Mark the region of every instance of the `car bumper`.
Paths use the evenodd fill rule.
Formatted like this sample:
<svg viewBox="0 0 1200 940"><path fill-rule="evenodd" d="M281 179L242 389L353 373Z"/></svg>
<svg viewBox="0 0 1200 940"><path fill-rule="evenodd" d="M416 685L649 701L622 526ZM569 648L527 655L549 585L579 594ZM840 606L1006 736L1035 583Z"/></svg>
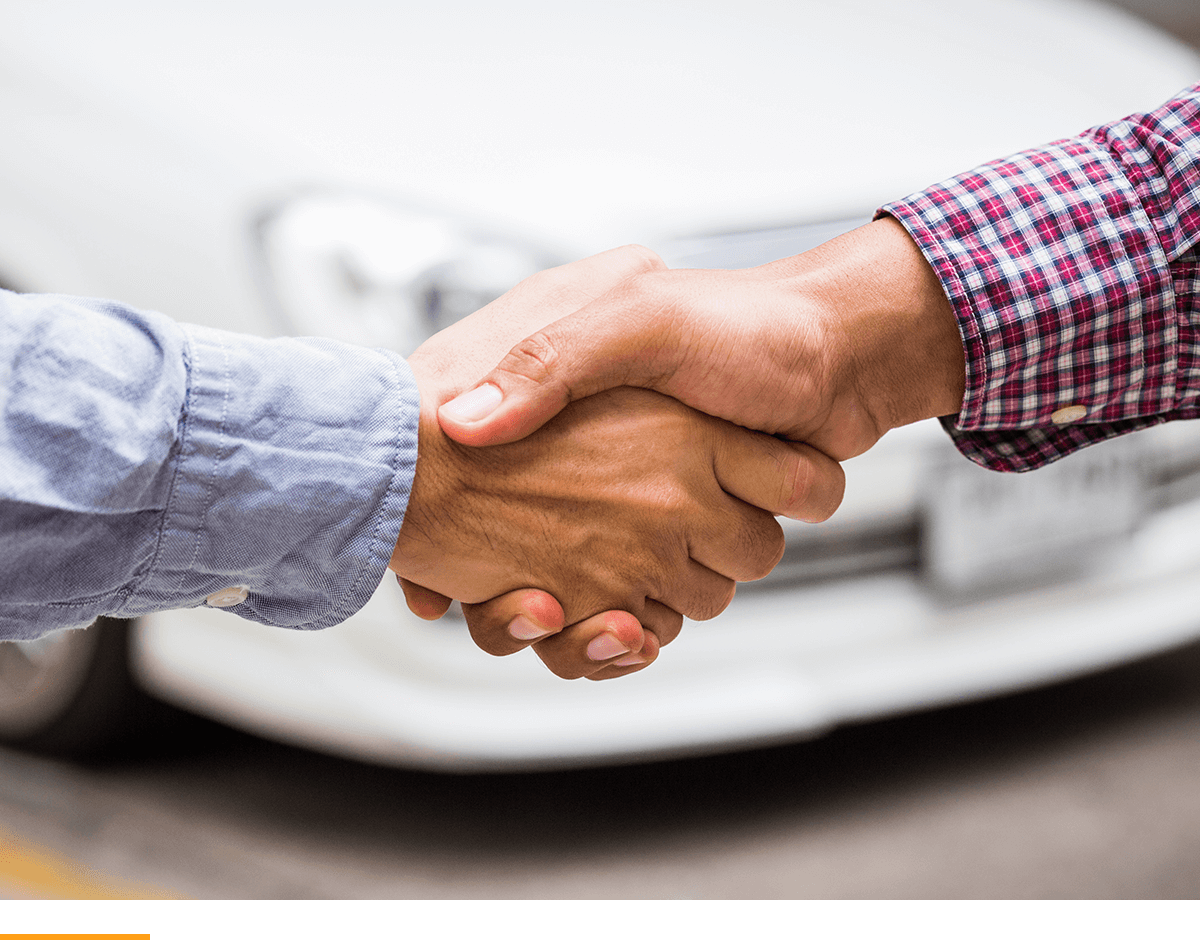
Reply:
<svg viewBox="0 0 1200 940"><path fill-rule="evenodd" d="M916 573L883 574L798 589L783 587L746 590L718 620L690 625L652 668L614 683L565 682L550 675L530 652L497 661L476 650L460 622L425 623L409 616L390 578L364 610L339 628L317 633L298 633L251 624L212 610L180 611L148 618L139 628L134 667L146 687L169 700L256 733L352 757L400 765L459 772L573 766L723 750L811 737L837 725L977 698L1061 679L1179 645L1200 636L1195 586L1200 580L1200 504L1186 504L1160 513L1080 579L989 599L953 602L929 590Z"/></svg>

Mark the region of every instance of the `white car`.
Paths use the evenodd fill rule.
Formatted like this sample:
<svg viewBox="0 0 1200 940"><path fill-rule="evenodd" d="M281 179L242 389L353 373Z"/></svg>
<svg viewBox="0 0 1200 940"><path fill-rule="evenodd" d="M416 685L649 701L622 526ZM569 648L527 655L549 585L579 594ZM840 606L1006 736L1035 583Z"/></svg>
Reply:
<svg viewBox="0 0 1200 940"><path fill-rule="evenodd" d="M793 254L867 220L876 206L989 159L1158 104L1200 75L1200 62L1187 48L1112 8L1070 0L533 3L343 1L335 4L0 1L0 279L19 289L114 297L189 321L262 334L321 334L409 351L436 328L479 307L534 270L627 242L648 244L674 266L743 267ZM528 652L497 660L474 648L460 617L427 624L409 615L391 578L347 624L314 634L263 627L211 609L184 610L5 647L0 657L0 735L6 741L67 749L99 745L131 682L157 697L263 735L377 762L459 771L615 762L805 738L837 724L995 694L1100 668L1200 638L1196 593L1200 567L1200 426L1177 424L1088 450L1035 475L992 475L959 458L936 423L896 431L847 466L847 500L826 525L789 524L787 557L768 580L747 586L716 621L689 625L648 671L613 682L563 682Z"/></svg>

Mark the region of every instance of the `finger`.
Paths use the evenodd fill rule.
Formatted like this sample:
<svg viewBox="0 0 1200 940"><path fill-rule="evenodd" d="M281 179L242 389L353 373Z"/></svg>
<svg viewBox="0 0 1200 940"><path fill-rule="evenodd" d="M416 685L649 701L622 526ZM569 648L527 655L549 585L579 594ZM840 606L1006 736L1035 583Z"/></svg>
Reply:
<svg viewBox="0 0 1200 940"><path fill-rule="evenodd" d="M714 465L717 479L725 491L745 502L771 513L808 522L820 522L828 519L840 504L844 492L845 478L841 464L809 445L783 441L772 436L725 424L719 425Z"/></svg>
<svg viewBox="0 0 1200 940"><path fill-rule="evenodd" d="M639 654L637 662L627 662L624 666L615 664L603 666L598 670L587 675L586 678L593 681L600 681L620 677L641 671L653 663L659 656L660 644L654 633L647 629L645 633L645 642Z"/></svg>
<svg viewBox="0 0 1200 940"><path fill-rule="evenodd" d="M671 609L690 619L699 621L711 619L723 611L733 599L736 588L736 582L690 558L687 566L679 577L658 589L659 601Z"/></svg>
<svg viewBox="0 0 1200 940"><path fill-rule="evenodd" d="M671 641L679 634L683 621L682 615L657 601L647 600L639 619L623 611L609 611L568 627L558 634L535 643L533 649L548 668L557 675L570 678L593 677L603 672L606 677L627 674L645 667L657 657L659 647Z"/></svg>
<svg viewBox="0 0 1200 940"><path fill-rule="evenodd" d="M607 611L570 626L557 634L549 636L533 644L533 649L550 671L561 678L574 679L590 675L608 666L645 665L639 655L645 644L646 634L637 618L625 611Z"/></svg>
<svg viewBox="0 0 1200 940"><path fill-rule="evenodd" d="M520 589L479 604L462 604L463 610L472 639L484 651L497 656L504 656L518 651L543 638L562 631L565 621L562 608L554 597L542 591L533 589Z"/></svg>
<svg viewBox="0 0 1200 940"><path fill-rule="evenodd" d="M397 580L403 590L407 605L412 613L425 620L437 620L445 614L452 602L451 598L416 584L397 575Z"/></svg>
<svg viewBox="0 0 1200 940"><path fill-rule="evenodd" d="M675 370L682 345L675 336L676 324L667 307L655 310L660 301L643 287L644 278L630 279L569 316L558 319L518 343L473 389L442 405L438 413L440 426L450 438L473 447L518 441L544 424L571 401L622 385L651 387Z"/></svg>
<svg viewBox="0 0 1200 940"><path fill-rule="evenodd" d="M716 499L720 501L720 507L706 514L689 533L688 552L693 560L724 577L738 582L753 581L767 576L782 559L785 548L783 530L773 515L714 487Z"/></svg>
<svg viewBox="0 0 1200 940"><path fill-rule="evenodd" d="M647 599L644 607L639 616L644 632L654 632L659 645L664 646L676 639L681 631L684 619L683 615L670 607L654 599Z"/></svg>

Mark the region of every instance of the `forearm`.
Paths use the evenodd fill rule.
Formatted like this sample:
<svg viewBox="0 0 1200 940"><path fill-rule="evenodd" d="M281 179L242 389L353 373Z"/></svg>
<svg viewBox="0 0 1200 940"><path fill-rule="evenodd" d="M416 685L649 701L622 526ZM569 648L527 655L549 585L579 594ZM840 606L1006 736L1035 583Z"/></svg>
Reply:
<svg viewBox="0 0 1200 940"><path fill-rule="evenodd" d="M797 309L811 309L815 301L824 323L826 344L835 349L833 387L843 389L840 408L864 408L878 437L890 429L931 417L957 413L961 409L965 380L963 348L954 313L934 271L904 229L892 219L884 218L833 240L792 260L802 274L797 283ZM834 415L834 424L848 423Z"/></svg>

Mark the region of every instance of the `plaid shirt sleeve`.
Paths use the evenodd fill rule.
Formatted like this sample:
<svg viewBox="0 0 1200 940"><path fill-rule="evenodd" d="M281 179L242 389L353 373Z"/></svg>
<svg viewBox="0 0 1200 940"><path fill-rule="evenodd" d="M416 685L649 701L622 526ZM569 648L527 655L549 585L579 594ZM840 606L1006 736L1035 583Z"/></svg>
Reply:
<svg viewBox="0 0 1200 940"><path fill-rule="evenodd" d="M878 210L903 224L935 269L957 316L967 360L966 395L959 415L942 419L959 450L974 461L996 470L1019 471L1039 467L1086 445L1168 420L1200 417L1200 337L1198 333L1200 270L1195 243L1200 239L1200 85L1196 85L1151 113L1135 115L980 167Z"/></svg>

